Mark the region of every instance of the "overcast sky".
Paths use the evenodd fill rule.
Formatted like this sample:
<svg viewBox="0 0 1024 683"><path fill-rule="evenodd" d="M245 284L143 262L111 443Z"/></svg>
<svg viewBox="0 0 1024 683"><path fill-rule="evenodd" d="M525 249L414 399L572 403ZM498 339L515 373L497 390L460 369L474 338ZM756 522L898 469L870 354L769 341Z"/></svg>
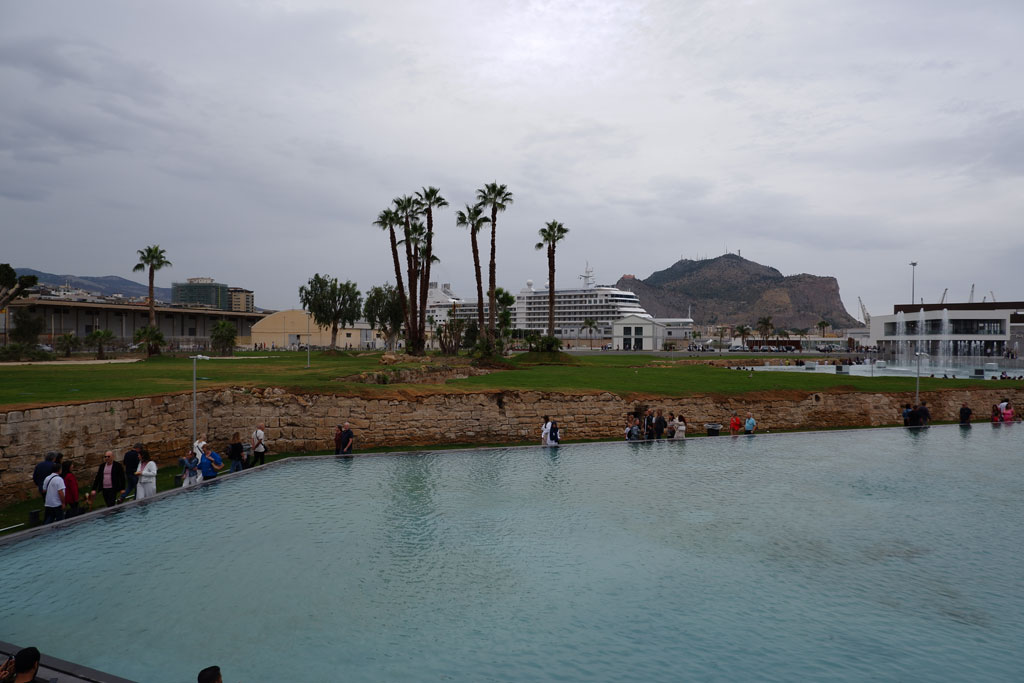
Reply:
<svg viewBox="0 0 1024 683"><path fill-rule="evenodd" d="M476 296L468 234L454 225L454 213L490 180L508 184L516 203L499 218L498 283L516 293L528 279L546 282L546 255L533 249L539 227L556 218L571 230L558 249L559 286L573 285L589 260L600 283L611 283L627 272L642 278L683 258L715 257L729 250L788 274L836 275L848 310L859 318L858 294L875 314L910 299L911 261L917 261L917 297L966 301L971 284L1001 300L1024 300L1024 39L1024 3L1019 0L763 0L707 2L453 0L449 1L91 0L0 0L0 261L50 272L131 277L137 248L162 245L174 266L157 274L160 287L198 275L254 290L257 307L297 307L297 290L315 271L355 281L364 291L392 274L388 240L371 222L393 197L434 184L452 204L436 218L437 278L467 297Z"/></svg>

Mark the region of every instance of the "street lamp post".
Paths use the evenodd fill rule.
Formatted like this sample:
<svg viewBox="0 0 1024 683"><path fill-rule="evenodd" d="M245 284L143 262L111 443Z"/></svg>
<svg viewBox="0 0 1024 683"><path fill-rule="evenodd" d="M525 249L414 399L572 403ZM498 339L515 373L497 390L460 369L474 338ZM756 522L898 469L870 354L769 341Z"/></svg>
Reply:
<svg viewBox="0 0 1024 683"><path fill-rule="evenodd" d="M910 262L909 264L912 268L912 291L911 304L913 305L915 301L915 279L917 262Z"/></svg>
<svg viewBox="0 0 1024 683"><path fill-rule="evenodd" d="M310 348L311 344L310 323L310 314L307 310L307 362L306 369L309 369L311 367L310 360Z"/></svg>
<svg viewBox="0 0 1024 683"><path fill-rule="evenodd" d="M192 399L193 415L193 444L195 444L197 437L197 360L209 360L210 358L204 355L197 355L189 357L193 360L193 395Z"/></svg>

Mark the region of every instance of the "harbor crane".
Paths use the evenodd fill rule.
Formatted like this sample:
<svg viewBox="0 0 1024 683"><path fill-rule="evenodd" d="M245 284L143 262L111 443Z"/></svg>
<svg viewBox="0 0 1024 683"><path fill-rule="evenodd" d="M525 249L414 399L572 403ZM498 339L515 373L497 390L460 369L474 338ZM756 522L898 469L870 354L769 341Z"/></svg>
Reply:
<svg viewBox="0 0 1024 683"><path fill-rule="evenodd" d="M972 283L969 296L968 299L968 303L974 303L974 297L975 285L976 284Z"/></svg>
<svg viewBox="0 0 1024 683"><path fill-rule="evenodd" d="M867 310L861 298L858 295L858 301L862 314L864 322L866 326L870 327L870 315Z"/></svg>
<svg viewBox="0 0 1024 683"><path fill-rule="evenodd" d="M990 290L989 294L992 302L996 302L996 298L994 294L994 291Z"/></svg>
<svg viewBox="0 0 1024 683"><path fill-rule="evenodd" d="M949 287L945 288L940 300L940 305L945 303L946 297L948 292L948 288Z"/></svg>

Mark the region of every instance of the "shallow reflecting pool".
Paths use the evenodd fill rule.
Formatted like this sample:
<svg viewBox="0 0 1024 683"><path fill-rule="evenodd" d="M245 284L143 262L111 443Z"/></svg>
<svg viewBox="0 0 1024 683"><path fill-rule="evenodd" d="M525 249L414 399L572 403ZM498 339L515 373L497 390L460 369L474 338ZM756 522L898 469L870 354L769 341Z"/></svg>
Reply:
<svg viewBox="0 0 1024 683"><path fill-rule="evenodd" d="M36 645L50 654L141 681L189 681L207 664L221 664L226 681L420 681L939 680L1017 680L1024 669L1024 533L1024 426L878 430L464 452L294 461L0 548L0 640Z"/></svg>

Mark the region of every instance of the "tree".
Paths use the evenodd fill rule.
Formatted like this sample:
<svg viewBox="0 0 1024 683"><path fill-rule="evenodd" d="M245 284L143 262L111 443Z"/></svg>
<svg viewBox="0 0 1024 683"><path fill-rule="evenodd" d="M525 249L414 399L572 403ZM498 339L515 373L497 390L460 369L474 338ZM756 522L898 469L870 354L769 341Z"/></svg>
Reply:
<svg viewBox="0 0 1024 683"><path fill-rule="evenodd" d="M449 355L457 355L463 343L463 335L466 329L467 325L466 321L455 317L455 306L453 305L447 321L438 326L437 335L439 343L442 353Z"/></svg>
<svg viewBox="0 0 1024 683"><path fill-rule="evenodd" d="M38 342L38 338L45 328L45 320L40 316L33 313L27 308L18 307L13 310L11 317L13 329L9 333L10 340L33 348Z"/></svg>
<svg viewBox="0 0 1024 683"><path fill-rule="evenodd" d="M335 350L338 330L339 326L352 325L359 318L362 308L362 298L355 283L348 281L340 284L336 278L322 276L317 273L307 284L299 287L299 297L304 309L310 312L319 328L331 328L331 350Z"/></svg>
<svg viewBox="0 0 1024 683"><path fill-rule="evenodd" d="M383 229L388 231L392 253L398 299L401 309L403 322L407 319L407 302L398 249L398 241L396 236L395 228L403 224L402 218L396 210L388 208L381 212L374 224Z"/></svg>
<svg viewBox="0 0 1024 683"><path fill-rule="evenodd" d="M389 284L373 287L367 292L363 310L363 316L373 329L378 330L385 337L386 347L390 350L394 350L404 319L402 302L397 289Z"/></svg>
<svg viewBox="0 0 1024 683"><path fill-rule="evenodd" d="M483 284L480 262L477 233L490 221L483 213L483 206L479 204L473 205L466 204L465 210L456 211L456 226L468 228L470 233L477 292L477 319L478 329L482 329L484 325L484 307Z"/></svg>
<svg viewBox="0 0 1024 683"><path fill-rule="evenodd" d="M764 343L766 344L774 328L771 316L766 316L758 319L756 324L756 328L762 338Z"/></svg>
<svg viewBox="0 0 1024 683"><path fill-rule="evenodd" d="M488 299L489 303L488 328L488 333L493 339L495 331L496 250L496 236L497 214L505 211L508 205L513 204L513 196L506 185L493 182L477 190L477 202L484 207L490 207L491 211L490 223L491 227L491 245L489 267L489 280Z"/></svg>
<svg viewBox="0 0 1024 683"><path fill-rule="evenodd" d="M552 220L547 223L545 227L538 231L542 240L534 245L536 250L547 248L548 270L548 336L554 336L554 313L555 291L555 262L556 244L566 237L569 231L562 223Z"/></svg>
<svg viewBox="0 0 1024 683"><path fill-rule="evenodd" d="M820 336L824 337L825 331L830 325L829 321L824 320L820 320L816 325L820 332Z"/></svg>
<svg viewBox="0 0 1024 683"><path fill-rule="evenodd" d="M417 340L419 353L423 352L425 345L426 318L427 300L432 263L436 261L432 249L433 227L433 210L449 206L447 200L440 194L440 190L435 187L425 187L416 193L416 200L419 211L426 216L425 236L421 258L422 262L419 272L420 279L419 286L419 315L418 326L419 334Z"/></svg>
<svg viewBox="0 0 1024 683"><path fill-rule="evenodd" d="M592 351L593 348L593 334L597 328L597 323L595 319L591 318L588 318L583 321L583 329L587 330L590 343L589 346Z"/></svg>
<svg viewBox="0 0 1024 683"><path fill-rule="evenodd" d="M54 341L54 345L57 350L63 353L65 357L68 357L81 346L81 339L71 332L59 335Z"/></svg>
<svg viewBox="0 0 1024 683"><path fill-rule="evenodd" d="M147 326L136 330L133 338L135 343L140 344L145 344L147 349L147 356L159 355L161 347L165 345L165 339L163 334L156 326Z"/></svg>
<svg viewBox="0 0 1024 683"><path fill-rule="evenodd" d="M753 331L751 327L747 325L739 325L734 329L733 334L740 337L742 345L746 348L746 340L752 335Z"/></svg>
<svg viewBox="0 0 1024 683"><path fill-rule="evenodd" d="M6 308L9 303L15 299L24 296L27 289L37 284L37 276L31 275L27 275L17 276L16 272L8 263L0 264L0 309Z"/></svg>
<svg viewBox="0 0 1024 683"><path fill-rule="evenodd" d="M140 261L133 267L133 272L139 272L148 269L149 298L149 327L157 327L155 311L154 279L155 271L174 265L166 258L165 251L157 245L152 245L137 251Z"/></svg>
<svg viewBox="0 0 1024 683"><path fill-rule="evenodd" d="M794 331L802 340L801 347L806 340L810 334L810 328L801 328Z"/></svg>
<svg viewBox="0 0 1024 683"><path fill-rule="evenodd" d="M86 337L86 342L89 346L93 346L97 348L96 360L102 360L106 359L104 347L109 347L114 338L114 334L108 329L95 330Z"/></svg>
<svg viewBox="0 0 1024 683"><path fill-rule="evenodd" d="M724 344L724 339L729 333L730 329L726 326L719 326L716 328L719 345L718 343L720 355Z"/></svg>
<svg viewBox="0 0 1024 683"><path fill-rule="evenodd" d="M398 242L404 246L406 261L406 272L408 289L406 302L405 325L407 342L406 347L410 353L416 353L418 314L417 308L418 302L418 278L417 267L419 259L417 251L420 240L420 231L418 223L417 203L413 197L408 195L403 195L392 200L403 230L403 238Z"/></svg>
<svg viewBox="0 0 1024 683"><path fill-rule="evenodd" d="M227 356L233 355L234 348L236 344L237 331L234 324L226 320L220 320L213 325L210 336L213 347L220 351L221 354Z"/></svg>

